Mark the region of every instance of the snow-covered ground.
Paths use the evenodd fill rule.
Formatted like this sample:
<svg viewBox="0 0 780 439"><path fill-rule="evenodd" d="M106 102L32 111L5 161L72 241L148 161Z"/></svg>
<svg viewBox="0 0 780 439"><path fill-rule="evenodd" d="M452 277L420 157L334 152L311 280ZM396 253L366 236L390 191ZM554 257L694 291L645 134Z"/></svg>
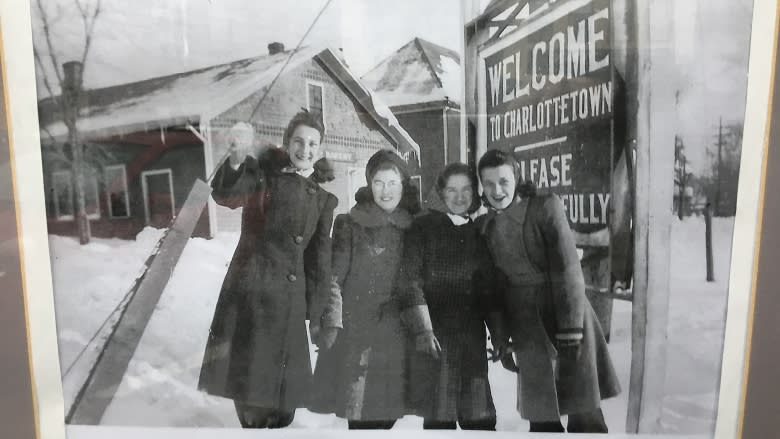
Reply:
<svg viewBox="0 0 780 439"><path fill-rule="evenodd" d="M195 389L208 329L221 283L238 238L237 234L221 234L211 240L191 238L151 319L115 397L103 418L104 425L192 427L238 427L231 401L209 396ZM716 283L705 282L704 225L702 218L691 218L673 223L667 376L662 425L665 433L710 434L714 426L722 347L733 219L715 219L713 233ZM161 232L147 228L133 241L95 239L87 246L79 246L74 238L50 236L60 354L64 377L66 409L72 402L76 391L83 381L113 320L109 317L138 274ZM604 402L603 407L611 432L625 431L630 359L631 307L629 302L615 301L610 349L624 391L620 396ZM489 372L498 418L497 430L526 432L528 427L515 411L516 378L496 364L492 364ZM299 409L292 428L346 429L346 423L332 415L320 415ZM420 418L409 416L398 422L397 429L420 429L422 422ZM108 317L108 323L73 367L74 359Z"/></svg>

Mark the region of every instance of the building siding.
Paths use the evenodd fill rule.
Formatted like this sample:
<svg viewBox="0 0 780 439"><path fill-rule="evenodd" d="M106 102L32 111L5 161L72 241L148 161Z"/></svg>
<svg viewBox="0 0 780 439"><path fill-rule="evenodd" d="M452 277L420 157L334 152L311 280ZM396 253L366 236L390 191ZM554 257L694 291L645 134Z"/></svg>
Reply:
<svg viewBox="0 0 780 439"><path fill-rule="evenodd" d="M333 162L336 180L323 187L336 195L339 201L336 213L346 213L352 204L355 182L364 183L364 169L368 158L380 149L394 148L393 144L379 126L315 59L282 74L251 120L256 130L256 146L268 144L280 146L286 125L293 115L307 106L306 81L310 80L323 85L324 118L325 134L322 146ZM210 122L211 138L211 159L215 166L224 155L227 147L225 136L228 130L234 123L247 120L264 93L264 89L251 95ZM216 231L240 231L241 209L231 210L221 206L215 206L216 216Z"/></svg>
<svg viewBox="0 0 780 439"><path fill-rule="evenodd" d="M126 218L110 218L107 194L108 182L104 181L102 168L98 173L98 205L100 213L100 219L89 220L93 237L110 238L133 239L146 225L144 201L141 178L142 172L147 171L170 169L173 183L173 191L176 213L179 211L197 178L205 178L203 144L196 143L165 148L158 154L149 155L151 146L123 143L100 142L100 144L110 158L103 161L102 166L125 165L130 216ZM44 159L44 186L46 193L46 205L49 233L61 235L77 235L76 220L60 220L56 218L53 198L54 190L52 174L58 170L70 170L65 166L52 163ZM208 237L209 219L205 209L196 226L194 236Z"/></svg>

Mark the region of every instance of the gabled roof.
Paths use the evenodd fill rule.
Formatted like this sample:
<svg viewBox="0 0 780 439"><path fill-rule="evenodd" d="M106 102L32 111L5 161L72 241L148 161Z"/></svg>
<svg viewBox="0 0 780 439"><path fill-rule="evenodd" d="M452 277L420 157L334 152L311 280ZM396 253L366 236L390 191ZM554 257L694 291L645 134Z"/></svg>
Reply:
<svg viewBox="0 0 780 439"><path fill-rule="evenodd" d="M462 96L461 82L460 56L454 51L416 37L380 63L361 78L366 85L382 98L384 102L392 107L441 101L449 101L459 104Z"/></svg>
<svg viewBox="0 0 780 439"><path fill-rule="evenodd" d="M198 122L220 113L253 92L267 88L290 54L290 51L272 55L266 55L181 73L113 86L85 91L78 126L83 135L114 135ZM68 134L59 110L50 97L39 102L39 112L42 132L46 137L50 135L59 140ZM318 50L304 47L295 54L285 69L289 70L317 54Z"/></svg>
<svg viewBox="0 0 780 439"><path fill-rule="evenodd" d="M332 49L310 48L301 49L290 57L290 51L256 57L186 72L141 81L85 91L78 124L81 135L86 138L99 138L184 125L190 123L194 125L207 121L229 109L255 92L267 89L280 70L289 71L315 57L323 63L337 81L343 85L387 134L397 141L399 152L414 150L419 161L419 147L397 121L387 106L367 89ZM67 136L67 129L57 106L51 97L40 101L38 107L43 143L50 141L52 137L57 141L64 141Z"/></svg>

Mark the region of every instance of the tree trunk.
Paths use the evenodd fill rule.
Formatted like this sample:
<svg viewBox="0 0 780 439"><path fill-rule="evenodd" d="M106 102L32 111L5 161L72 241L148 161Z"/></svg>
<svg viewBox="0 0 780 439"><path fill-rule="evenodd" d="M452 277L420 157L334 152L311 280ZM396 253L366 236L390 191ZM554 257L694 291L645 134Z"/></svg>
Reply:
<svg viewBox="0 0 780 439"><path fill-rule="evenodd" d="M710 204L708 201L705 211L705 240L706 262L706 278L707 282L713 282L714 280L713 258L712 241L712 209Z"/></svg>
<svg viewBox="0 0 780 439"><path fill-rule="evenodd" d="M75 216L79 239L81 245L89 243L91 238L91 233L89 221L87 217L84 186L84 166L83 147L81 146L79 136L74 123L68 125L69 133L69 140L71 145L73 157L72 168L74 178Z"/></svg>
<svg viewBox="0 0 780 439"><path fill-rule="evenodd" d="M83 66L80 62L72 61L63 64L64 79L61 84L64 102L62 109L65 123L68 129L69 141L72 151L72 167L74 179L74 187L76 207L75 219L81 245L89 243L91 236L90 226L86 211L84 186L84 153L77 126L81 95Z"/></svg>

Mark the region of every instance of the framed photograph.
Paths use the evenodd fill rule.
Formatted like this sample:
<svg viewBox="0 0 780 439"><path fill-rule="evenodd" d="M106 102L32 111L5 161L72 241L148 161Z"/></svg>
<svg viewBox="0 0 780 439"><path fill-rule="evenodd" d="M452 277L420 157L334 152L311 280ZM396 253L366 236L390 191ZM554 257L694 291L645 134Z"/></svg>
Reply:
<svg viewBox="0 0 780 439"><path fill-rule="evenodd" d="M17 219L18 269L23 295L38 438L237 436L255 428L271 428L278 435L360 435L362 429L389 429L392 434L429 436L454 427L475 435L541 432L608 433L608 437L737 437L741 429L744 376L767 134L776 5L769 1L501 0L396 1L310 0L291 2L228 0L109 2L101 0L17 0L0 5L9 168Z"/></svg>

